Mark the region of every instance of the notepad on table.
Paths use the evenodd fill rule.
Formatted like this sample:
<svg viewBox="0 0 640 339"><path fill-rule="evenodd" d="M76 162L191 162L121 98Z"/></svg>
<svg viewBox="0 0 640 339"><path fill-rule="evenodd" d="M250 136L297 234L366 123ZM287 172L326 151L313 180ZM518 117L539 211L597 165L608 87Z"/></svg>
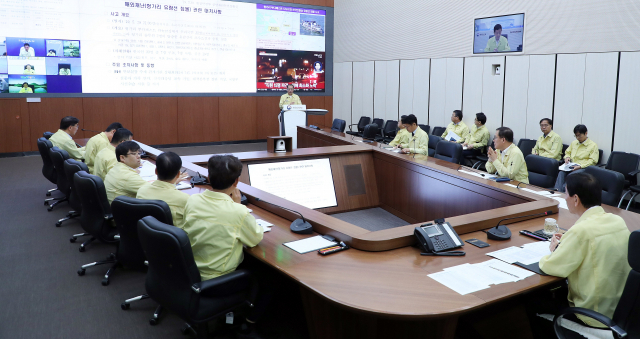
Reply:
<svg viewBox="0 0 640 339"><path fill-rule="evenodd" d="M264 232L267 232L271 230L271 227L269 226L273 226L273 224L261 219L256 219L256 223L262 227Z"/></svg>
<svg viewBox="0 0 640 339"><path fill-rule="evenodd" d="M304 239L290 242L282 244L299 253L303 254L336 245L336 242L330 241L321 236L316 236Z"/></svg>

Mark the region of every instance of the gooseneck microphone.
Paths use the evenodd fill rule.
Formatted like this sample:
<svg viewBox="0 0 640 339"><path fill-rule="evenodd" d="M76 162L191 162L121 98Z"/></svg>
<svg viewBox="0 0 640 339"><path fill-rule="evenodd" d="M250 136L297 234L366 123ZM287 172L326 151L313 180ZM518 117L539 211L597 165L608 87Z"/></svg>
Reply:
<svg viewBox="0 0 640 339"><path fill-rule="evenodd" d="M279 205L268 202L259 198L256 198L257 201L266 203L300 215L300 217L292 222L290 226L291 231L298 234L311 234L313 230L311 224L307 221L306 221L301 213Z"/></svg>
<svg viewBox="0 0 640 339"><path fill-rule="evenodd" d="M87 129L85 129L84 128L80 130L84 131L88 131L98 133L102 133L100 131L96 131Z"/></svg>
<svg viewBox="0 0 640 339"><path fill-rule="evenodd" d="M507 240L511 238L511 233L510 229L506 226L500 225L503 221L522 218L535 216L548 215L553 214L553 211L550 210L545 212L527 215L519 216L515 217L505 218L499 221L497 226L486 231L488 239L497 240Z"/></svg>

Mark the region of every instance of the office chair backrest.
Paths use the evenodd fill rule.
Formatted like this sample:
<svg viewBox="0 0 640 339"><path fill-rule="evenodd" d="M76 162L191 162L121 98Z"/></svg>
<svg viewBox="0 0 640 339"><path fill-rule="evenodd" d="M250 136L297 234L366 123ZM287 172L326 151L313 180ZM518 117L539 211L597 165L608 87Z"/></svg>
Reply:
<svg viewBox="0 0 640 339"><path fill-rule="evenodd" d="M100 177L90 174L85 171L80 171L75 173L73 182L82 204L82 213L80 219L82 228L94 237L103 242L113 242L113 236L116 232L116 229L110 226L106 220L111 219L112 215L104 184Z"/></svg>
<svg viewBox="0 0 640 339"><path fill-rule="evenodd" d="M70 194L70 187L71 183L67 179L64 169L64 161L69 159L69 155L66 151L54 146L49 151L51 159L56 170L56 183L59 191L64 194L68 199Z"/></svg>
<svg viewBox="0 0 640 339"><path fill-rule="evenodd" d="M144 262L146 259L142 250L138 236L137 225L138 221L147 216L152 216L157 220L166 224L173 225L173 222L170 208L166 202L161 200L146 200L133 198L125 196L119 196L114 199L111 205L113 215L120 237L120 241L116 255L118 259L125 267L136 269L141 269L145 267Z"/></svg>
<svg viewBox="0 0 640 339"><path fill-rule="evenodd" d="M371 118L364 116L362 116L359 121L357 126L358 130L358 131L362 133L367 125L371 123Z"/></svg>
<svg viewBox="0 0 640 339"><path fill-rule="evenodd" d="M628 174L635 171L640 168L640 157L638 154L615 151L610 154L607 163L605 167L606 169L618 172L624 175L626 180L635 185L637 181L635 175L632 176Z"/></svg>
<svg viewBox="0 0 640 339"><path fill-rule="evenodd" d="M446 130L446 128L444 127L434 127L433 130L433 135L436 136L441 137L442 135Z"/></svg>
<svg viewBox="0 0 640 339"><path fill-rule="evenodd" d="M430 130L430 126L428 125L422 124L418 124L419 127L428 134L429 134Z"/></svg>
<svg viewBox="0 0 640 339"><path fill-rule="evenodd" d="M394 137L397 133L398 125L398 121L391 120L387 120L382 130L382 132L383 136L388 138L390 137Z"/></svg>
<svg viewBox="0 0 640 339"><path fill-rule="evenodd" d="M442 139L438 136L433 135L429 135L428 150L428 156L434 156L437 145Z"/></svg>
<svg viewBox="0 0 640 339"><path fill-rule="evenodd" d="M372 121L372 123L377 125L378 127L377 135L380 136L382 136L382 128L384 125L384 120L379 118L374 118Z"/></svg>
<svg viewBox="0 0 640 339"><path fill-rule="evenodd" d="M537 141L536 140L521 138L518 143L517 147L522 151L523 155L525 158L530 154L531 154L532 150L535 146Z"/></svg>
<svg viewBox="0 0 640 339"><path fill-rule="evenodd" d="M533 185L545 188L553 188L559 172L558 166L558 162L554 159L539 156L530 153L525 159L526 164L529 174L529 183Z"/></svg>
<svg viewBox="0 0 640 339"><path fill-rule="evenodd" d="M55 133L49 132L48 131L43 133L43 137L47 139L47 140Z"/></svg>
<svg viewBox="0 0 640 339"><path fill-rule="evenodd" d="M588 173L593 174L600 183L602 187L602 203L612 206L617 206L621 198L624 187L624 176L620 173L595 166L590 166L584 169Z"/></svg>
<svg viewBox="0 0 640 339"><path fill-rule="evenodd" d="M631 269L621 296L612 318L614 322L628 333L628 338L640 338L640 311L640 231L636 230L630 234L628 249L628 261Z"/></svg>
<svg viewBox="0 0 640 339"><path fill-rule="evenodd" d="M80 161L73 159L66 159L63 166L66 178L70 188L69 203L72 207L75 212L81 213L82 205L77 191L74 186L74 176L76 172L82 171L89 172L88 168L86 164Z"/></svg>
<svg viewBox="0 0 640 339"><path fill-rule="evenodd" d="M201 281L201 277L192 252L190 240L187 235L182 229L160 222L152 216L147 216L138 221L137 225L138 235L142 249L149 263L145 285L148 295L162 305L166 306L183 318L188 318L189 310L188 304L192 294L191 286Z"/></svg>
<svg viewBox="0 0 640 339"><path fill-rule="evenodd" d="M460 164L462 157L462 146L457 143L443 141L438 143L435 150L434 157L437 159L445 160L453 163Z"/></svg>
<svg viewBox="0 0 640 339"><path fill-rule="evenodd" d="M598 150L599 155L598 159L598 163L597 163L598 165L603 163L603 150L601 149Z"/></svg>
<svg viewBox="0 0 640 339"><path fill-rule="evenodd" d="M57 175L52 161L50 156L49 151L53 146L51 142L46 138L42 137L37 140L37 146L43 162L42 172L44 177L48 179L50 182L55 184L57 180Z"/></svg>
<svg viewBox="0 0 640 339"><path fill-rule="evenodd" d="M561 154L561 159L564 159L566 151L569 146L570 145L564 144L563 143Z"/></svg>
<svg viewBox="0 0 640 339"><path fill-rule="evenodd" d="M373 123L366 125L364 129L362 138L365 139L375 139L379 129L378 125L374 123Z"/></svg>
<svg viewBox="0 0 640 339"><path fill-rule="evenodd" d="M333 121L331 130L334 131L336 131L344 133L346 126L346 121L341 119L334 119Z"/></svg>

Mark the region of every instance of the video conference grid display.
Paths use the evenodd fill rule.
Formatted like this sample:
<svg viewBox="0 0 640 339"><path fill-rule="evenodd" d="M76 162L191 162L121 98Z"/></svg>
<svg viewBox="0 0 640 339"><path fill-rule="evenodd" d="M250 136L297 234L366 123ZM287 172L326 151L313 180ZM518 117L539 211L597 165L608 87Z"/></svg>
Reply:
<svg viewBox="0 0 640 339"><path fill-rule="evenodd" d="M2 0L0 4L0 16L6 19L0 24L0 93L254 93L258 91L285 91L288 84L294 84L298 91L325 91L325 10L225 1L203 0L169 0L158 3L111 0L88 1L76 0Z"/></svg>
<svg viewBox="0 0 640 339"><path fill-rule="evenodd" d="M518 14L492 17L488 18L475 19L474 36L474 54L487 53L498 53L519 52L523 52L524 18L524 13Z"/></svg>

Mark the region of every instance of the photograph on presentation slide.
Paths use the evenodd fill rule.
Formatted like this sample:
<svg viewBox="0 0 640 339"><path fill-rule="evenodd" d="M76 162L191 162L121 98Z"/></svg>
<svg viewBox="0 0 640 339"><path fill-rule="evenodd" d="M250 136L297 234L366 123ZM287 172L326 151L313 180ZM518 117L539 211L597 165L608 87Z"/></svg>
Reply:
<svg viewBox="0 0 640 339"><path fill-rule="evenodd" d="M47 88L47 79L45 75L13 75L9 74L9 93L17 93L21 94L36 93L48 93Z"/></svg>
<svg viewBox="0 0 640 339"><path fill-rule="evenodd" d="M46 75L81 75L81 58L61 58L47 57L46 60Z"/></svg>
<svg viewBox="0 0 640 339"><path fill-rule="evenodd" d="M72 41L64 40L63 43L63 56L66 57L80 57L80 41Z"/></svg>
<svg viewBox="0 0 640 339"><path fill-rule="evenodd" d="M317 36L324 36L325 28L325 16L313 15L300 14L300 32L302 35Z"/></svg>
<svg viewBox="0 0 640 339"><path fill-rule="evenodd" d="M62 40L46 40L46 45L47 55L45 56L52 57L59 57L63 56L63 44Z"/></svg>
<svg viewBox="0 0 640 339"><path fill-rule="evenodd" d="M7 57L8 61L8 74L38 75L46 75L45 57L28 57L10 56Z"/></svg>
<svg viewBox="0 0 640 339"><path fill-rule="evenodd" d="M474 41L473 54L488 53L498 53L523 52L524 18L524 13L517 14L475 19L474 30Z"/></svg>
<svg viewBox="0 0 640 339"><path fill-rule="evenodd" d="M331 169L330 160L327 158L320 159L280 162L248 165L249 178L251 186L311 209L325 208L337 206L337 202Z"/></svg>
<svg viewBox="0 0 640 339"><path fill-rule="evenodd" d="M272 50L257 50L257 91L286 91L287 84L293 84L297 91L313 91L324 92L325 88L325 76L324 72L325 52L294 51Z"/></svg>
<svg viewBox="0 0 640 339"><path fill-rule="evenodd" d="M8 74L0 74L0 93L8 93L9 91L9 85Z"/></svg>
<svg viewBox="0 0 640 339"><path fill-rule="evenodd" d="M47 75L47 89L48 93L82 93L82 77L77 75Z"/></svg>
<svg viewBox="0 0 640 339"><path fill-rule="evenodd" d="M8 72L8 60L7 56L0 56L0 74L7 74Z"/></svg>
<svg viewBox="0 0 640 339"><path fill-rule="evenodd" d="M1 37L0 38L0 56L7 56L6 39L7 38Z"/></svg>
<svg viewBox="0 0 640 339"><path fill-rule="evenodd" d="M45 43L44 39L25 38L11 37L6 37L7 55L10 56L35 57L42 57L46 56Z"/></svg>

